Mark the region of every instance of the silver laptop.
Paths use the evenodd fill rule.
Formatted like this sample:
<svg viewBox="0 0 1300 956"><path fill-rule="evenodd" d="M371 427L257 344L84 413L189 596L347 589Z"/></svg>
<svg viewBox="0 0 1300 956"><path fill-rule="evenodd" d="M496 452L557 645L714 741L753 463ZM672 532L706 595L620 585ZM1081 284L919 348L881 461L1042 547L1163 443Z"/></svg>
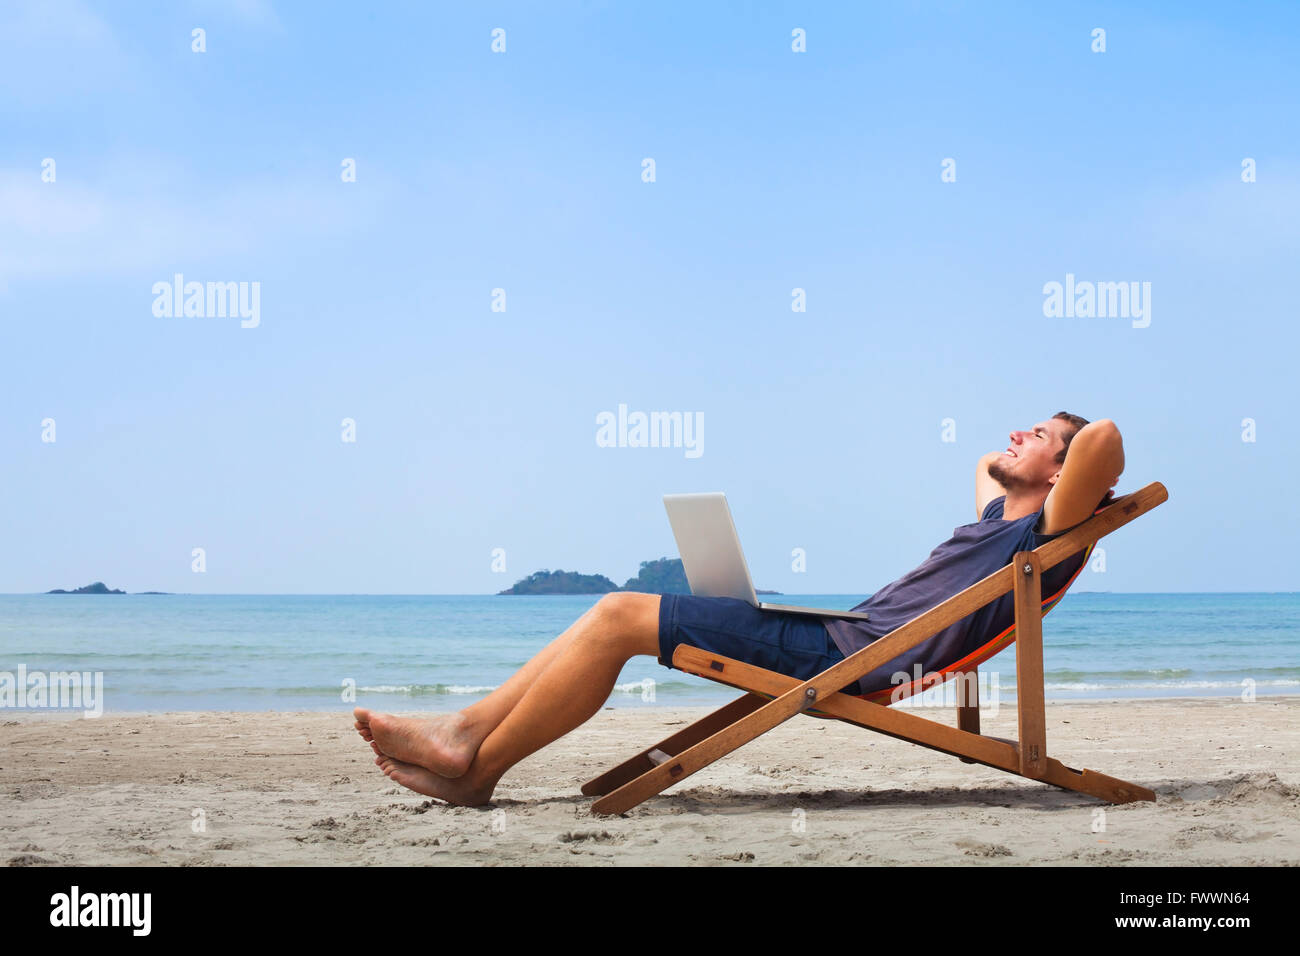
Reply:
<svg viewBox="0 0 1300 956"><path fill-rule="evenodd" d="M861 612L800 607L758 601L725 495L721 493L664 495L664 502L689 584L694 595L741 599L762 610L853 620L869 620L869 615Z"/></svg>

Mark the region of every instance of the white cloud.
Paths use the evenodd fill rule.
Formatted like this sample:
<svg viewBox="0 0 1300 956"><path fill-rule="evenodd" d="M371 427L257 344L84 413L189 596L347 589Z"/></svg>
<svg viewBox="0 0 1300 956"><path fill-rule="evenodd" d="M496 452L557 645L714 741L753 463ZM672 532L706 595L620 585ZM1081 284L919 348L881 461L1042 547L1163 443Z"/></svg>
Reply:
<svg viewBox="0 0 1300 956"><path fill-rule="evenodd" d="M1261 248L1277 252L1288 250L1294 255L1300 245L1300 177L1295 170L1264 166L1256 183L1241 183L1238 169L1228 167L1220 181L1201 182L1177 192L1149 197L1133 218L1136 231L1155 247L1223 262L1245 255L1255 256Z"/></svg>
<svg viewBox="0 0 1300 956"><path fill-rule="evenodd" d="M235 19L248 24L275 30L281 29L281 23L269 0L199 0L195 5L198 11L206 15L230 14Z"/></svg>
<svg viewBox="0 0 1300 956"><path fill-rule="evenodd" d="M368 204L355 203L345 184L334 185L315 170L281 178L231 182L215 189L160 167L157 177L143 164L131 175L94 183L79 182L60 171L56 183L42 183L38 164L26 169L0 169L0 287L18 280L106 276L152 268L166 270L181 261L191 268L218 257L271 255L311 246L319 239L355 231L373 219L383 202L384 192L373 179L368 184Z"/></svg>
<svg viewBox="0 0 1300 956"><path fill-rule="evenodd" d="M79 0L18 0L0 5L0 85L10 103L33 108L48 108L51 102L75 94L98 92L126 77L129 72L129 64L111 28L96 12Z"/></svg>

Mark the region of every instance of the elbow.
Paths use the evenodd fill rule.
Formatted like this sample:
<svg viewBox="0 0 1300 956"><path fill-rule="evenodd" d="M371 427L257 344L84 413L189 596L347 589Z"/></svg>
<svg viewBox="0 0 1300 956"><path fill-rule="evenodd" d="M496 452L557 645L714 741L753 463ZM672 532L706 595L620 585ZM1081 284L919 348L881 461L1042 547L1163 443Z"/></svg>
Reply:
<svg viewBox="0 0 1300 956"><path fill-rule="evenodd" d="M1112 471L1116 478L1123 470L1125 461L1122 440L1118 427L1110 419L1103 419L1089 424L1079 431L1070 445L1070 453L1079 447L1079 453L1099 462L1105 462L1104 467Z"/></svg>
<svg viewBox="0 0 1300 956"><path fill-rule="evenodd" d="M1107 419L1102 419L1090 423L1085 429L1099 436L1103 436L1116 440L1120 440L1120 432L1113 420Z"/></svg>
<svg viewBox="0 0 1300 956"><path fill-rule="evenodd" d="M1083 428L1075 437L1074 442L1082 441L1087 444L1097 448L1103 448L1122 455L1122 439L1119 429L1111 419L1103 419L1091 423Z"/></svg>
<svg viewBox="0 0 1300 956"><path fill-rule="evenodd" d="M1100 454L1104 455L1117 481L1125 466L1125 457L1122 440L1118 427L1109 419L1099 421L1095 424L1101 426L1089 439Z"/></svg>

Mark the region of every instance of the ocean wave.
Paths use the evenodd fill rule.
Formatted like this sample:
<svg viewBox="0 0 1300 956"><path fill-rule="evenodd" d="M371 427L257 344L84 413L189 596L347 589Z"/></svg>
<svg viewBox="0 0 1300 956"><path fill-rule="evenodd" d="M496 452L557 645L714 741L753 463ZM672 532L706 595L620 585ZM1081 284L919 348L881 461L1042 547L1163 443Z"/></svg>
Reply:
<svg viewBox="0 0 1300 956"><path fill-rule="evenodd" d="M399 694L413 696L436 695L459 695L486 694L496 690L499 685L416 684L398 685L389 685L358 686L357 692L374 693ZM649 684L656 692L671 691L678 689L699 690L697 686L675 681L660 682L650 679L615 684L610 693L643 694ZM301 689L314 691L327 690L331 693L338 693L337 686L325 689Z"/></svg>
<svg viewBox="0 0 1300 956"><path fill-rule="evenodd" d="M1189 677L1194 672L1187 668L1152 668L1148 669L1129 669L1098 671L1081 671L1065 669L1046 670L1044 674L1045 679L1064 681L1096 679L1118 679L1123 680L1156 678L1161 679L1174 679Z"/></svg>
<svg viewBox="0 0 1300 956"><path fill-rule="evenodd" d="M1148 681L1101 682L1085 681L1062 683L1053 682L1045 684L1045 690L1091 691L1098 690L1124 690L1147 689L1159 690L1180 689L1241 689L1243 679L1223 681L1197 680L1173 680L1160 682ZM1256 680L1254 686L1258 688L1265 687L1300 687L1300 680L1276 679L1274 680Z"/></svg>
<svg viewBox="0 0 1300 956"><path fill-rule="evenodd" d="M473 685L439 684L415 684L393 685L389 684L357 687L357 692L387 694L398 694L412 696L469 694L486 694L496 690L498 685ZM331 688L331 692L337 692L337 688Z"/></svg>
<svg viewBox="0 0 1300 956"><path fill-rule="evenodd" d="M617 684L613 687L612 692L632 693L639 694L644 693L648 686L657 689L666 685L656 681L651 678L638 681L634 681L621 684Z"/></svg>

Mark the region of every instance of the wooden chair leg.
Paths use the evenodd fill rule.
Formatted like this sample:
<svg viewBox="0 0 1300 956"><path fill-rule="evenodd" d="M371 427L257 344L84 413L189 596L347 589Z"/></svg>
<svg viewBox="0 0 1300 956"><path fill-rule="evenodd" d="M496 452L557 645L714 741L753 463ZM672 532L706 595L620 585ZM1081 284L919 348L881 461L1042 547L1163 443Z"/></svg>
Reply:
<svg viewBox="0 0 1300 956"><path fill-rule="evenodd" d="M834 693L833 687L844 686L839 676L845 672L842 660L808 681L797 682L780 696L760 702L760 706L702 740L663 760L655 761L653 767L593 802L592 813L619 815L682 780L800 713L816 701L820 684L824 692ZM679 662L688 645L679 645L673 656L674 667L684 669Z"/></svg>
<svg viewBox="0 0 1300 956"><path fill-rule="evenodd" d="M979 698L978 693L978 667L971 667L968 671L957 673L954 678L957 682L957 725L960 730L975 734L980 734ZM961 762L972 764L978 762L968 757L960 757Z"/></svg>
<svg viewBox="0 0 1300 956"><path fill-rule="evenodd" d="M1040 562L1037 553L1030 551L1017 552L1013 560L1016 631L1015 654L1020 771L1025 777L1040 778L1046 773L1045 704L1042 635Z"/></svg>
<svg viewBox="0 0 1300 956"><path fill-rule="evenodd" d="M766 702L768 698L752 693L746 693L728 704L650 747L583 785L580 792L589 796L603 796L634 780L663 761L704 740L750 713Z"/></svg>

